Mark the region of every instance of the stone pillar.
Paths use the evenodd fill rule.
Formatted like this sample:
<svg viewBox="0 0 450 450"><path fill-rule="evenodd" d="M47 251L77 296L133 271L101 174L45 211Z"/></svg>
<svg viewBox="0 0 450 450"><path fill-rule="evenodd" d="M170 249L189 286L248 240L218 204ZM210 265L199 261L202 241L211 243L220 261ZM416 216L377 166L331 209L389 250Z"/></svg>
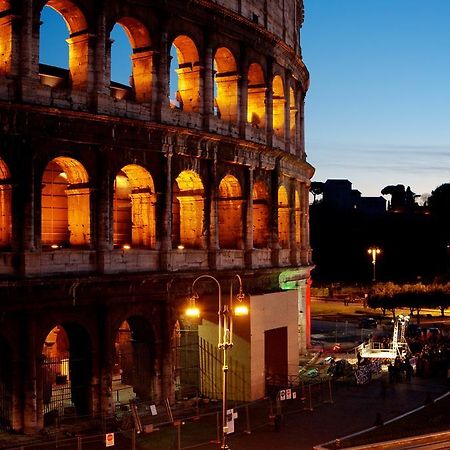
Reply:
<svg viewBox="0 0 450 450"><path fill-rule="evenodd" d="M305 159L305 142L304 123L304 119L305 97L302 93L299 100L299 105L297 117L297 144L296 153L300 158Z"/></svg>
<svg viewBox="0 0 450 450"><path fill-rule="evenodd" d="M270 210L269 222L270 234L270 242L272 265L276 268L279 264L279 254L280 246L279 242L278 223L278 214L279 210L278 199L278 189L280 177L280 163L278 159L275 166L271 173L271 181L270 204L269 208Z"/></svg>
<svg viewBox="0 0 450 450"><path fill-rule="evenodd" d="M91 237L90 206L90 188L86 187L73 188L69 187L66 191L68 208L68 217L70 245L75 247L80 246L84 247L90 245Z"/></svg>
<svg viewBox="0 0 450 450"><path fill-rule="evenodd" d="M163 310L161 314L161 334L162 332L161 341L160 386L162 400L167 398L171 404L175 402L174 377L173 364L173 353L172 349L173 345L172 340L172 335L174 327L173 312L168 304L164 303Z"/></svg>
<svg viewBox="0 0 450 450"><path fill-rule="evenodd" d="M93 98L93 107L98 112L108 112L111 101L110 88L110 63L111 41L107 36L105 15L102 8L99 8L101 12L98 16L97 29L97 36L95 50L95 57L93 70L94 74L94 88L95 94Z"/></svg>
<svg viewBox="0 0 450 450"><path fill-rule="evenodd" d="M161 229L161 249L160 253L161 259L160 263L161 265L161 269L164 270L169 268L169 255L172 248L172 171L172 167L173 145L169 136L166 136L166 142L163 147L166 160L166 164L164 169L166 182L164 188L164 192L162 196L162 209L160 229Z"/></svg>
<svg viewBox="0 0 450 450"><path fill-rule="evenodd" d="M22 0L22 11L20 37L20 54L19 58L20 70L20 75L25 78L34 77L38 82L38 56L36 52L39 44L38 37L36 39L36 28L34 27L33 14L33 0ZM38 22L37 27L39 33L39 24Z"/></svg>
<svg viewBox="0 0 450 450"><path fill-rule="evenodd" d="M96 239L95 245L97 252L97 269L100 273L104 273L109 263L109 254L113 247L113 184L114 174L112 174L108 164L108 159L106 155L108 149L103 149L99 154L99 159L98 166L100 169L97 188L95 192L95 201L91 208L91 216Z"/></svg>
<svg viewBox="0 0 450 450"><path fill-rule="evenodd" d="M92 57L91 52L90 37L88 33L84 33L69 37L67 41L69 48L69 67L72 86L72 89L77 90L88 90L88 86L92 86L92 80L90 76L90 64Z"/></svg>
<svg viewBox="0 0 450 450"><path fill-rule="evenodd" d="M301 213L301 261L302 265L308 265L310 262L310 257L309 234L309 209L308 204L309 191L305 183L302 183L300 189Z"/></svg>
<svg viewBox="0 0 450 450"><path fill-rule="evenodd" d="M155 212L156 196L149 192L132 192L130 196L132 207L132 245L147 248L156 248Z"/></svg>
<svg viewBox="0 0 450 450"><path fill-rule="evenodd" d="M245 242L244 246L245 250L245 263L248 268L252 267L253 239L253 191L254 181L253 172L254 168L249 166L244 190L245 200L244 206L245 210L245 217L244 236Z"/></svg>
<svg viewBox="0 0 450 450"><path fill-rule="evenodd" d="M203 98L203 126L205 130L209 130L211 116L213 115L213 104L214 100L213 89L213 65L212 48L208 46L205 51L204 62L204 75ZM209 42L206 39L205 42Z"/></svg>
<svg viewBox="0 0 450 450"><path fill-rule="evenodd" d="M289 179L289 189L288 193L289 203L289 239L290 255L290 259L291 265L295 266L298 264L297 255L297 244L296 235L297 225L296 208L295 201L296 179Z"/></svg>
<svg viewBox="0 0 450 450"><path fill-rule="evenodd" d="M209 192L207 197L207 201L209 200L210 219L209 222L209 239L208 248L210 269L215 270L217 267L217 252L219 249L219 236L218 213L218 191L217 158L217 151L215 151L213 160L211 163L209 185Z"/></svg>
<svg viewBox="0 0 450 450"><path fill-rule="evenodd" d="M290 142L291 138L291 116L290 93L290 85L289 81L291 77L289 70L286 75L286 79L284 83L285 87L285 102L284 106L285 106L284 112L285 124L284 131L285 151L290 154L290 150L291 144Z"/></svg>
<svg viewBox="0 0 450 450"><path fill-rule="evenodd" d="M266 141L268 146L272 146L273 128L273 62L269 58L268 62L267 73L267 88L265 92L266 116Z"/></svg>
<svg viewBox="0 0 450 450"><path fill-rule="evenodd" d="M24 386L23 397L24 401L23 410L23 430L25 434L36 434L39 430L43 428L42 399L42 377L38 375L39 368L40 356L36 352L36 344L35 340L37 329L35 319L29 316L24 318L22 325L22 331L27 338L26 341L24 381Z"/></svg>
<svg viewBox="0 0 450 450"><path fill-rule="evenodd" d="M154 85L154 90L153 94L154 102L154 113L156 120L161 120L162 108L169 108L169 75L170 69L169 58L168 37L167 26L165 22L162 25L158 63L158 67L155 68L156 78Z"/></svg>
<svg viewBox="0 0 450 450"><path fill-rule="evenodd" d="M20 22L19 18L10 11L5 13L4 17L0 17L0 76L16 77L18 73L20 61Z"/></svg>
<svg viewBox="0 0 450 450"><path fill-rule="evenodd" d="M239 129L239 134L241 138L245 139L246 132L247 118L248 96L248 59L246 47L242 46L240 54L239 67L240 76L238 79L238 118L237 118Z"/></svg>
<svg viewBox="0 0 450 450"><path fill-rule="evenodd" d="M97 322L101 324L98 335L99 341L99 354L97 355L98 367L97 371L98 375L98 399L94 399L97 403L93 408L93 412L108 415L112 414L115 408L112 387L112 379L114 360L113 348L115 339L113 327L111 321L111 316L109 312L109 308L105 307L98 312L102 315Z"/></svg>
<svg viewBox="0 0 450 450"><path fill-rule="evenodd" d="M154 72L153 65L154 52L149 50L137 50L131 55L134 92L135 99L137 103L151 104L152 100L153 80L153 76Z"/></svg>

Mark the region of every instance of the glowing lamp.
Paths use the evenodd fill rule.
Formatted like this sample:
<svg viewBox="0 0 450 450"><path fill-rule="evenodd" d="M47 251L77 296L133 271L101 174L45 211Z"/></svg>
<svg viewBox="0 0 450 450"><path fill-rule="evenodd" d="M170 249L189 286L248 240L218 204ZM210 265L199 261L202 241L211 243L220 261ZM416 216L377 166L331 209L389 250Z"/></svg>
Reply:
<svg viewBox="0 0 450 450"><path fill-rule="evenodd" d="M128 244L124 244L122 247L123 250L130 250L131 248L132 247Z"/></svg>
<svg viewBox="0 0 450 450"><path fill-rule="evenodd" d="M52 244L50 247L53 249L57 249L61 247L60 246L56 244Z"/></svg>
<svg viewBox="0 0 450 450"><path fill-rule="evenodd" d="M249 314L249 309L247 305L245 304L238 304L238 305L234 307L234 312L235 316L248 316Z"/></svg>
<svg viewBox="0 0 450 450"><path fill-rule="evenodd" d="M200 311L198 307L194 305L193 306L189 306L186 310L185 313L187 317L195 318L199 318L200 316Z"/></svg>
<svg viewBox="0 0 450 450"><path fill-rule="evenodd" d="M180 250L184 250L185 247L183 247L185 246L181 244L177 246L177 249Z"/></svg>

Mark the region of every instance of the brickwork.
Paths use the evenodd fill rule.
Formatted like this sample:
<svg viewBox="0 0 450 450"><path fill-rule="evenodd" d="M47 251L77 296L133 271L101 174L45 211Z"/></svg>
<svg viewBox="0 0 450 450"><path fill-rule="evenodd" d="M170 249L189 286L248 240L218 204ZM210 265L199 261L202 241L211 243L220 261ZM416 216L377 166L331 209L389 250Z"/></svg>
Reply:
<svg viewBox="0 0 450 450"><path fill-rule="evenodd" d="M34 433L45 425L44 408L49 406L43 360L53 353L42 350L56 343L47 337L56 326L68 335L73 385L80 390L71 399L79 413L104 414L114 410L113 377L121 373L117 367L118 353L136 347L135 363L145 359L133 375L124 375L137 395L157 401L176 398L171 347L174 328L193 277L206 270L227 283L235 272L241 273L247 294L279 290L278 276L287 268L295 269L299 280L307 279L311 266L308 229L308 191L313 169L307 162L304 146L303 111L309 76L300 55L299 34L303 14L301 1L206 0L137 2L125 1L50 0L46 2L0 0L0 314L2 318L0 344L11 365L11 373L0 372L0 384L11 396L6 417L0 417L15 429ZM68 70L39 65L40 15L45 4L63 15L70 33ZM129 87L111 83L111 31L116 22L125 29L132 48L132 75ZM170 46L176 47L177 102L170 99ZM119 330L135 336L125 341Z"/></svg>

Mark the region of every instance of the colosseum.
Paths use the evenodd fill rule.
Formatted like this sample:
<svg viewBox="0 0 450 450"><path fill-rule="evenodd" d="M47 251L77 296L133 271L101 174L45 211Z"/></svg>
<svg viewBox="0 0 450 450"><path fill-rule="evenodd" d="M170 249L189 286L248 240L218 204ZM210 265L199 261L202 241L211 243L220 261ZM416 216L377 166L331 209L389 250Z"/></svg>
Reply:
<svg viewBox="0 0 450 450"><path fill-rule="evenodd" d="M235 345L230 355L230 398L247 401L264 396L267 375L287 376L298 371L298 356L308 345L309 314L308 281L312 266L308 229L308 197L313 168L307 163L304 145L304 101L310 78L302 59L300 41L303 12L303 0L0 0L0 427L33 434L62 416L108 414L133 400L157 404L197 394L220 398L220 370L210 361L217 361L217 288L205 278L197 284L201 319L189 319L184 312L194 278L204 273L216 277L225 297L238 289L236 274L242 278L243 292L250 305L250 316L235 320ZM68 68L43 64L39 53L42 27L41 15L46 7L61 15L68 29ZM124 85L111 80L112 48L111 30L118 24L125 32L132 50L130 83Z"/></svg>

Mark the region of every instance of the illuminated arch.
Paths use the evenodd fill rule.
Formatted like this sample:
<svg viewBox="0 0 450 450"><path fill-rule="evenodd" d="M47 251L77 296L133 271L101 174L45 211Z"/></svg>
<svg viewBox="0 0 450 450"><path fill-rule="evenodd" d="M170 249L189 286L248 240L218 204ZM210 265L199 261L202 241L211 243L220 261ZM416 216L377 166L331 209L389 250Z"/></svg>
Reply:
<svg viewBox="0 0 450 450"><path fill-rule="evenodd" d="M151 103L153 81L152 77L153 69L153 53L150 49L151 43L150 35L146 27L139 21L130 17L124 17L117 21L116 25L122 28L127 37L132 49L132 53L130 56L132 63L132 70L131 83L134 98L137 102L144 103Z"/></svg>
<svg viewBox="0 0 450 450"><path fill-rule="evenodd" d="M266 87L263 70L260 65L256 63L252 63L249 68L248 73L248 92L247 121L255 128L265 129L266 125L266 112L265 105Z"/></svg>
<svg viewBox="0 0 450 450"><path fill-rule="evenodd" d="M172 223L172 242L175 247L181 245L187 248L203 248L204 244L203 239L204 195L204 189L203 184L198 174L191 170L187 170L180 173L173 186Z"/></svg>
<svg viewBox="0 0 450 450"><path fill-rule="evenodd" d="M267 248L269 243L269 194L267 186L264 182L259 180L255 182L253 189L253 246L256 248Z"/></svg>
<svg viewBox="0 0 450 450"><path fill-rule="evenodd" d="M283 81L280 75L276 75L273 80L273 86L272 84L273 94L273 126L274 134L282 139L284 137L285 119L285 105L286 101L285 98Z"/></svg>
<svg viewBox="0 0 450 450"><path fill-rule="evenodd" d="M176 51L176 59L179 67L175 70L177 78L177 89L170 89L177 92L174 93L176 103L180 109L189 112L200 112L201 72L199 62L199 56L197 48L193 40L189 37L185 35L180 35L174 39L172 44Z"/></svg>
<svg viewBox="0 0 450 450"><path fill-rule="evenodd" d="M286 188L283 185L279 187L278 194L278 229L279 241L280 247L284 249L289 248L289 232L290 228L289 219L289 207L288 196Z"/></svg>
<svg viewBox="0 0 450 450"><path fill-rule="evenodd" d="M293 87L289 87L290 111L290 136L291 148L293 153L295 152L296 144L297 119L297 105L295 93Z"/></svg>
<svg viewBox="0 0 450 450"><path fill-rule="evenodd" d="M117 331L114 344L114 360L112 386L115 398L121 397L121 403L127 403L137 397L140 400L155 400L157 377L156 373L159 369L155 367L156 361L156 342L151 324L145 318L138 316L132 316L122 322Z"/></svg>
<svg viewBox="0 0 450 450"><path fill-rule="evenodd" d="M6 12L11 9L11 5L9 1L5 0L0 0L0 14L2 14L2 17L0 17L0 74L3 75L10 74L12 66L13 50L13 22L11 14L7 14ZM3 15L2 13L6 13Z"/></svg>
<svg viewBox="0 0 450 450"><path fill-rule="evenodd" d="M301 243L301 207L300 196L298 190L296 190L295 193L295 231L296 243L297 247L300 247Z"/></svg>
<svg viewBox="0 0 450 450"><path fill-rule="evenodd" d="M216 52L214 59L215 73L214 77L215 87L215 113L224 121L232 123L237 123L238 111L238 77L236 61L231 51L224 47L219 47Z"/></svg>
<svg viewBox="0 0 450 450"><path fill-rule="evenodd" d="M66 157L57 157L48 164L43 174L41 200L41 241L44 246L52 246L57 247L61 246L84 247L89 245L90 241L90 190L88 186L89 179L86 170L80 162L72 158Z"/></svg>
<svg viewBox="0 0 450 450"><path fill-rule="evenodd" d="M219 233L219 244L220 248L229 249L239 249L243 248L243 243L242 196L241 187L238 180L234 176L227 174L221 181L219 185L218 211Z"/></svg>
<svg viewBox="0 0 450 450"><path fill-rule="evenodd" d="M78 324L72 323L64 323L54 326L46 337L42 347L41 371L44 420L49 423L50 419L55 420L55 409L59 415L64 415L64 408L68 406L74 407L77 414L84 415L91 413L92 397L92 349L91 340L86 330Z"/></svg>
<svg viewBox="0 0 450 450"><path fill-rule="evenodd" d="M156 213L155 209L156 201L156 197L153 179L148 171L139 165L131 164L122 168L115 178L114 189L113 212L114 245L122 247L125 245L131 245L135 247L156 248Z"/></svg>
<svg viewBox="0 0 450 450"><path fill-rule="evenodd" d="M69 49L69 60L68 64L70 75L71 86L76 89L85 89L88 81L89 65L89 57L88 42L89 36L88 29L88 25L84 15L78 6L69 0L50 0L44 5L51 8L61 15L65 22L70 35L67 41ZM45 76L42 81L47 84ZM50 85L54 85L54 81L50 81Z"/></svg>
<svg viewBox="0 0 450 450"><path fill-rule="evenodd" d="M12 193L11 176L8 167L1 158L0 161L0 247L7 247L11 244L12 222L11 210L12 198Z"/></svg>

